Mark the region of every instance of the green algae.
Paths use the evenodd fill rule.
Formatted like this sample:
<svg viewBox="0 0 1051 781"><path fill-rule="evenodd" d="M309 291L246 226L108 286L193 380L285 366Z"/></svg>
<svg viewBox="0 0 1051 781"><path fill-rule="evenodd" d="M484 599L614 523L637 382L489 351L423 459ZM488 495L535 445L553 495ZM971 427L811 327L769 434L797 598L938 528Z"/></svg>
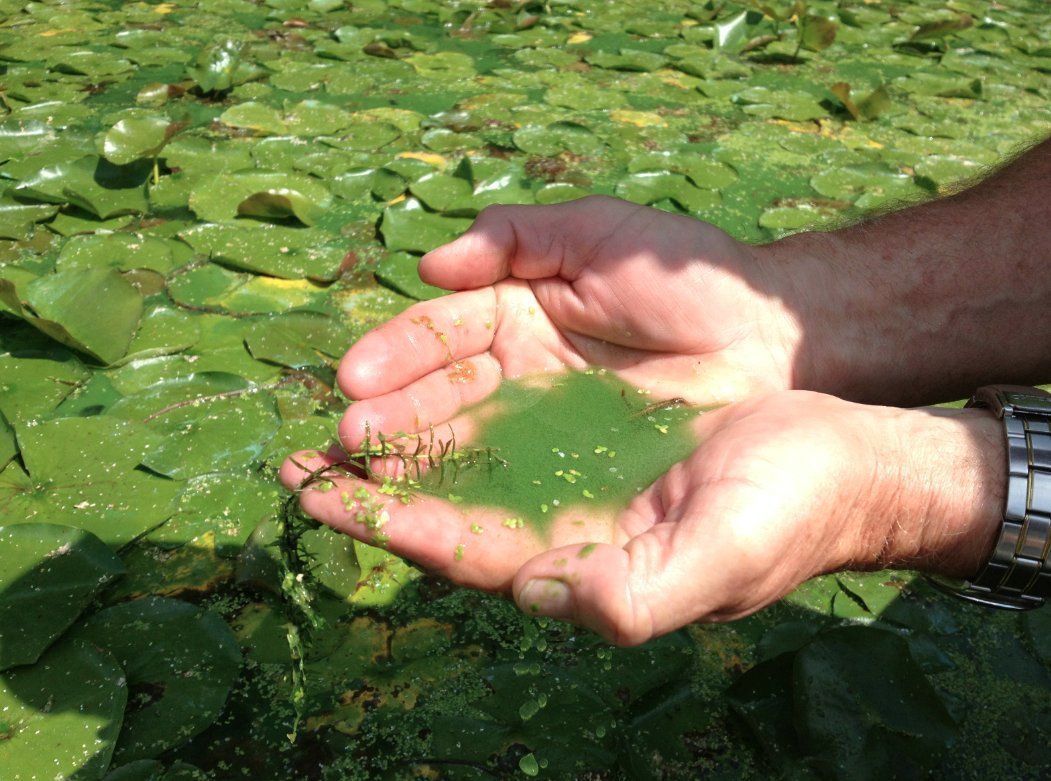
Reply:
<svg viewBox="0 0 1051 781"><path fill-rule="evenodd" d="M499 506L515 522L509 528L525 525L544 531L554 519L575 511L606 512L623 507L675 463L691 453L698 443L690 425L700 412L677 399L656 399L602 370L504 382L494 394L466 412L480 426L470 445L471 458L446 456L445 463L421 473L420 490L467 505Z"/></svg>

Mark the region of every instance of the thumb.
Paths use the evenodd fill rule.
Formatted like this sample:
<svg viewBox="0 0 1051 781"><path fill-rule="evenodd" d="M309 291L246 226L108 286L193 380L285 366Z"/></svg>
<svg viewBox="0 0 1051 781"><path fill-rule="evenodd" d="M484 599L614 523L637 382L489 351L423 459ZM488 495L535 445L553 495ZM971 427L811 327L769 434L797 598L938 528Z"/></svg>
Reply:
<svg viewBox="0 0 1051 781"><path fill-rule="evenodd" d="M512 588L515 601L521 610L530 615L552 617L589 628L617 645L637 645L677 627L677 623L669 624L659 616L649 595L653 593L650 588L639 588L632 574L632 556L624 547L603 543L586 543L551 549L527 561L516 574Z"/></svg>
<svg viewBox="0 0 1051 781"><path fill-rule="evenodd" d="M581 266L589 263L596 246L607 240L623 221L643 208L634 204L604 196L588 197L557 205L492 205L482 210L471 227L457 239L428 253L421 260L418 273L425 282L452 290L469 289L491 285L509 276L529 280L577 274Z"/></svg>
<svg viewBox="0 0 1051 781"><path fill-rule="evenodd" d="M531 279L558 274L560 253L551 253L550 239L555 222L561 222L561 214L547 207L494 205L483 209L469 229L457 239L426 254L420 261L419 275L427 283L454 290L471 289L491 285L511 275Z"/></svg>

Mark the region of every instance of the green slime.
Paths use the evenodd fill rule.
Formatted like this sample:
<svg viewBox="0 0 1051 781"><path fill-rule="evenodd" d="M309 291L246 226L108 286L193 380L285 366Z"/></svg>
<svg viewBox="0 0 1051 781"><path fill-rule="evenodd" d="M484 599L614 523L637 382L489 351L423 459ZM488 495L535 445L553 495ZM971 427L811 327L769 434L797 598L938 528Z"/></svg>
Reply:
<svg viewBox="0 0 1051 781"><path fill-rule="evenodd" d="M472 457L462 458L468 448L457 442L461 458L447 459L443 467L423 472L419 490L467 505L498 506L507 512L506 524L545 530L554 516L572 508L611 509L623 507L675 463L689 455L698 444L690 425L701 411L678 400L655 399L602 369L541 378L505 382L493 395L466 410L481 426L469 446Z"/></svg>

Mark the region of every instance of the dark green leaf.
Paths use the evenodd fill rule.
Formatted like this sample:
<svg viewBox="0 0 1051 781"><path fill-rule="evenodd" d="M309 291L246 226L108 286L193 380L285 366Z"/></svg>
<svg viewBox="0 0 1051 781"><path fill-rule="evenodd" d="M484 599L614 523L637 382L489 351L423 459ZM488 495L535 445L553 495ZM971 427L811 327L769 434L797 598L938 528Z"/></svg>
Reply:
<svg viewBox="0 0 1051 781"><path fill-rule="evenodd" d="M389 254L377 263L375 272L377 280L382 284L404 295L417 300L426 300L447 294L446 290L426 284L420 278L418 273L419 257L403 252L394 252Z"/></svg>
<svg viewBox="0 0 1051 781"><path fill-rule="evenodd" d="M21 182L15 191L20 197L52 203L74 205L104 219L123 214L145 212L147 207L144 185L150 170L150 164L117 167L96 156L91 155L43 168Z"/></svg>
<svg viewBox="0 0 1051 781"><path fill-rule="evenodd" d="M380 227L387 249L392 252L403 251L423 253L450 241L469 227L472 221L468 219L442 216L425 210L416 198L409 198L401 202L387 207L384 211Z"/></svg>
<svg viewBox="0 0 1051 781"><path fill-rule="evenodd" d="M118 741L115 759L120 762L154 757L184 742L211 724L219 714L241 663L241 657L234 637L228 626L214 613L179 601L160 598L147 598L113 606L97 613L76 630L75 637L110 653L123 668L129 689L144 700L127 716Z"/></svg>
<svg viewBox="0 0 1051 781"><path fill-rule="evenodd" d="M179 126L164 115L142 114L121 120L105 133L101 140L100 151L104 158L115 165L125 165L141 159L154 159L167 143L177 130Z"/></svg>
<svg viewBox="0 0 1051 781"><path fill-rule="evenodd" d="M86 643L63 641L48 652L37 664L8 671L0 676L0 728L5 739L0 754L0 778L9 779L98 779L109 766L121 726L128 695L125 673L111 655Z"/></svg>
<svg viewBox="0 0 1051 781"><path fill-rule="evenodd" d="M99 591L125 571L121 561L95 536L81 529L59 525L27 523L0 528L0 559L5 563L0 575L0 671L16 665L32 664L71 625Z"/></svg>
<svg viewBox="0 0 1051 781"><path fill-rule="evenodd" d="M25 316L28 322L62 343L85 352L107 365L123 357L139 324L143 309L142 295L116 271L99 268L62 271L40 277L25 287L26 300L36 316Z"/></svg>

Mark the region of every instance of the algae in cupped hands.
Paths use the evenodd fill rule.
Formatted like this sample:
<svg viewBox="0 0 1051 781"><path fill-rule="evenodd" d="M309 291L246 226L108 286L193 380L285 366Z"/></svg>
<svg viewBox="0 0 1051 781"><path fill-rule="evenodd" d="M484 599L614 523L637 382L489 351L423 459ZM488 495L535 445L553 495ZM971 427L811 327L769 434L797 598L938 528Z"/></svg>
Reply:
<svg viewBox="0 0 1051 781"><path fill-rule="evenodd" d="M430 464L415 477L413 488L463 505L497 506L508 512L504 524L544 531L553 517L565 510L607 511L624 507L672 465L686 457L699 444L691 424L702 411L678 399L656 399L601 369L504 382L494 394L464 412L477 428L469 443L451 444L452 434L436 431Z"/></svg>

